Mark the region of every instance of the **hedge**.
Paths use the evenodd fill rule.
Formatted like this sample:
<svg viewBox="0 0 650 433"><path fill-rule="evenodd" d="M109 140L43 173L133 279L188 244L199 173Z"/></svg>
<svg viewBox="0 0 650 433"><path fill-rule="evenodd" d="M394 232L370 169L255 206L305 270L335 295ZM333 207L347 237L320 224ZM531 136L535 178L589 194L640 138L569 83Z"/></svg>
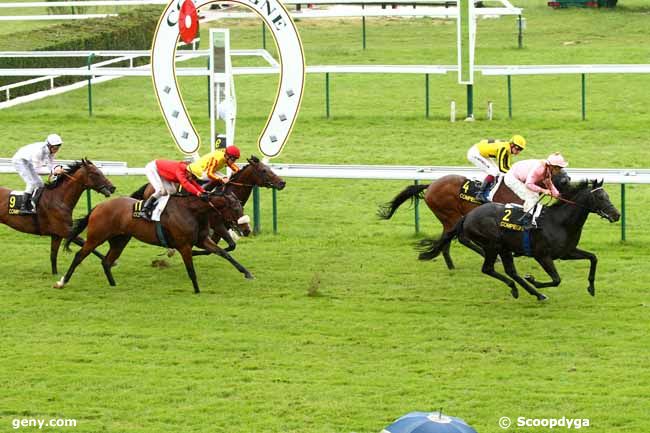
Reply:
<svg viewBox="0 0 650 433"><path fill-rule="evenodd" d="M92 50L149 50L163 6L148 6L122 13L118 16L98 19L80 20L13 35L0 41L0 51L69 51ZM66 58L0 58L0 68L42 68L77 67L86 66L87 58L64 57ZM42 90L49 89L49 82L42 82L10 90L12 98ZM83 77L66 76L54 79L56 87L88 79ZM0 77L0 86L29 79L34 77ZM149 57L134 59L134 64L139 65L149 63ZM5 100L7 96L1 91L0 101ZM105 60L104 58L95 57L94 62ZM118 62L113 66L121 66Z"/></svg>

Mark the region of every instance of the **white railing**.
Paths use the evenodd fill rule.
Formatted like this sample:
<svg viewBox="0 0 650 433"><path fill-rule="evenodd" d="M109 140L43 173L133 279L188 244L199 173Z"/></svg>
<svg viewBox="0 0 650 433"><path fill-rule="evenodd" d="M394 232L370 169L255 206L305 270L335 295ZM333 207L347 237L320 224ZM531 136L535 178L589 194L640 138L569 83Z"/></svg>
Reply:
<svg viewBox="0 0 650 433"><path fill-rule="evenodd" d="M430 181L438 179L446 175L455 174L462 175L469 178L482 178L485 174L473 167L461 166L407 166L343 165L305 164L269 164L273 171L281 177L294 178L351 179L400 180L415 180ZM574 168L566 170L573 181L587 179L599 179L611 184L650 184L650 169L622 168ZM127 162L109 161L92 161L107 175L121 176L144 175L144 167L128 167ZM10 158L0 158L0 173L16 173ZM62 160L56 162L62 164L68 164L73 161Z"/></svg>

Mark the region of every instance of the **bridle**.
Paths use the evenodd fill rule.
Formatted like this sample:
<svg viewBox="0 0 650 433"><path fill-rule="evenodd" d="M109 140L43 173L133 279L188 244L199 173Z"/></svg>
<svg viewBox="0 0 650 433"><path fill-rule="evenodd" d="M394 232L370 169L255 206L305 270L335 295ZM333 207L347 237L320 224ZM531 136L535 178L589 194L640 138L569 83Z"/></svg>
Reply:
<svg viewBox="0 0 650 433"><path fill-rule="evenodd" d="M562 197L555 197L559 200L568 204L570 204L596 214L602 218L609 219L609 217L603 210L599 209L592 209L591 207L585 206L581 204L574 201L569 200ZM588 191L591 194L604 188L601 186Z"/></svg>
<svg viewBox="0 0 650 433"><path fill-rule="evenodd" d="M265 186L273 188L274 186L268 180L268 173L265 171L258 171L259 174L260 172L262 186ZM246 187L254 187L259 185L239 182L231 180L225 185L230 185ZM247 168L252 166L252 164L250 164L238 172L237 173L247 169Z"/></svg>

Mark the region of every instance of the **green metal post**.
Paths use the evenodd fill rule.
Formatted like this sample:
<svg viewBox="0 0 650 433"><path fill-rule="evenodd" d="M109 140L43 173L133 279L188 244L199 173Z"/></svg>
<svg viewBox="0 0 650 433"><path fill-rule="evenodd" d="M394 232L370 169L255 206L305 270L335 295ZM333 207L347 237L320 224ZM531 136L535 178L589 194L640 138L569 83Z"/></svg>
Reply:
<svg viewBox="0 0 650 433"><path fill-rule="evenodd" d="M509 74L507 77L507 87L508 101L508 105L509 119L512 119L512 100L511 81L511 77Z"/></svg>
<svg viewBox="0 0 650 433"><path fill-rule="evenodd" d="M467 84L467 117L469 118L473 117L473 85L469 84L468 86Z"/></svg>
<svg viewBox="0 0 650 433"><path fill-rule="evenodd" d="M518 48L523 48L523 34L522 17L520 14L518 17Z"/></svg>
<svg viewBox="0 0 650 433"><path fill-rule="evenodd" d="M425 112L426 118L430 118L429 99L429 74L425 74Z"/></svg>
<svg viewBox="0 0 650 433"><path fill-rule="evenodd" d="M88 190L86 190L87 210L89 215L92 209L92 203L91 192L88 188Z"/></svg>
<svg viewBox="0 0 650 433"><path fill-rule="evenodd" d="M330 104L329 83L329 72L326 72L325 78L326 106L326 117L330 119Z"/></svg>
<svg viewBox="0 0 650 433"><path fill-rule="evenodd" d="M420 229L419 224L419 199L416 194L414 204L415 231L415 233L418 234ZM414 183L416 187L419 184L419 180L415 180Z"/></svg>
<svg viewBox="0 0 650 433"><path fill-rule="evenodd" d="M364 16L362 16L362 45L364 51L366 48L366 17ZM365 8L365 5L362 4L362 10L366 9Z"/></svg>
<svg viewBox="0 0 650 433"><path fill-rule="evenodd" d="M88 108L89 116L93 116L92 107L92 76L88 76ZM91 69L92 61L95 56L93 52L88 55L87 64L88 70L90 70Z"/></svg>
<svg viewBox="0 0 650 433"><path fill-rule="evenodd" d="M581 74L581 90L582 120L586 120L586 97L585 93L586 93L585 73Z"/></svg>
<svg viewBox="0 0 650 433"><path fill-rule="evenodd" d="M259 234L261 231L260 200L260 196L259 189L256 185L253 189L253 202L254 206L253 213L253 218L254 222L253 231L254 234Z"/></svg>
<svg viewBox="0 0 650 433"><path fill-rule="evenodd" d="M278 230L277 217L277 191L274 187L272 190L273 214L273 234L277 234Z"/></svg>
<svg viewBox="0 0 650 433"><path fill-rule="evenodd" d="M262 24L262 41L263 49L266 49L266 31L264 21Z"/></svg>
<svg viewBox="0 0 650 433"><path fill-rule="evenodd" d="M626 240L626 212L625 207L626 209L625 202L625 184L621 184L621 240L624 241Z"/></svg>

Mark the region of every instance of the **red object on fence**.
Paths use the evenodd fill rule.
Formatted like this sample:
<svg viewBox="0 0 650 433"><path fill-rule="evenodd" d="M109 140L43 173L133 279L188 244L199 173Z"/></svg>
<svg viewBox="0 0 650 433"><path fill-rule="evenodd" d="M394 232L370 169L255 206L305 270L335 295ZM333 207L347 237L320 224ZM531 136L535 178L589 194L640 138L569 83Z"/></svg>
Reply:
<svg viewBox="0 0 650 433"><path fill-rule="evenodd" d="M192 0L185 0L181 7L179 17L179 30L181 38L187 44L191 43L197 34L199 25L197 11Z"/></svg>

